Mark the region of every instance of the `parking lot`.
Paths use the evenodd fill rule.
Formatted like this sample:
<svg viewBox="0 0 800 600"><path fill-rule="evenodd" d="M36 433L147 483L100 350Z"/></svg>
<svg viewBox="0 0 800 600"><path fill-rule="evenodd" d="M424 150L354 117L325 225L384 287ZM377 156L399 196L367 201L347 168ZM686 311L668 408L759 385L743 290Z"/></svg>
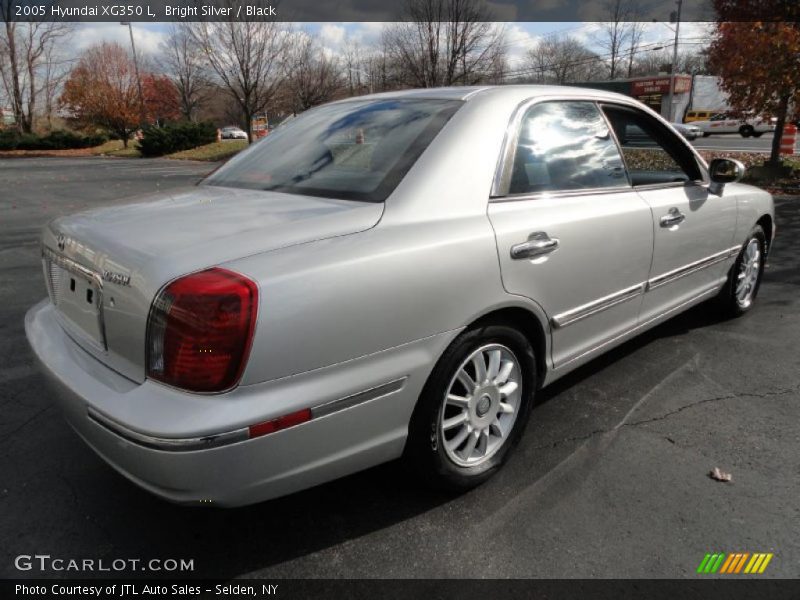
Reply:
<svg viewBox="0 0 800 600"><path fill-rule="evenodd" d="M135 194L191 184L215 165L179 161L89 158L0 160L0 540L0 577L76 576L59 572L20 572L13 564L19 554L44 554L64 558L157 558L194 559L196 577L431 577L551 577L654 578L692 577L706 552L770 552L776 554L763 577L800 577L800 343L800 198L778 200L777 239L755 309L740 320L723 321L703 305L594 361L541 393L520 446L506 468L487 484L459 497L424 489L397 464L389 464L285 498L235 510L187 508L170 505L133 486L104 463L70 430L50 401L24 336L23 318L27 309L46 295L39 259L38 230L53 216L120 202ZM707 475L715 466L734 475L731 483L716 482Z"/></svg>
<svg viewBox="0 0 800 600"><path fill-rule="evenodd" d="M717 134L707 137L699 137L689 143L699 150L710 151L737 151L768 154L771 150L772 134L766 134L759 138L750 137L745 139L738 134Z"/></svg>

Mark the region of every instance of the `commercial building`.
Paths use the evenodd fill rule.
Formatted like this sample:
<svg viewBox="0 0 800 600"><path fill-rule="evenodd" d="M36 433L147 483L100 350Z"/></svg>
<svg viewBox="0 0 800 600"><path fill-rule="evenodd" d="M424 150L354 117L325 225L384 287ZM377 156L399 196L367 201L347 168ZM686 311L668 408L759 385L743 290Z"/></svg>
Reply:
<svg viewBox="0 0 800 600"><path fill-rule="evenodd" d="M673 120L682 121L687 110L708 110L714 112L720 112L729 108L727 97L720 87L719 78L711 76L676 74L674 78L675 83L673 93ZM583 82L575 85L612 91L634 97L665 117L669 117L669 104L670 75L662 75L605 81Z"/></svg>

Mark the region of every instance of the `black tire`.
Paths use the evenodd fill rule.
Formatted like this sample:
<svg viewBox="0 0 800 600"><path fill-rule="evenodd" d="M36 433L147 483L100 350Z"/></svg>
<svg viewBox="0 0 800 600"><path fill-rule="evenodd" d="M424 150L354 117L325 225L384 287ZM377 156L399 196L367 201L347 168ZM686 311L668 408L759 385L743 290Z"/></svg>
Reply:
<svg viewBox="0 0 800 600"><path fill-rule="evenodd" d="M746 138L752 136L755 130L754 129L751 125L743 125L739 128L739 132L742 137Z"/></svg>
<svg viewBox="0 0 800 600"><path fill-rule="evenodd" d="M760 225L756 225L749 234L740 251L733 266L729 272L727 280L716 299L717 306L726 317L737 317L749 311L755 302L763 275L766 252L766 237L764 231ZM753 240L757 240L760 257L755 282L752 287L752 291L748 296L748 301L743 303L737 296L737 285L747 249Z"/></svg>
<svg viewBox="0 0 800 600"><path fill-rule="evenodd" d="M430 485L450 491L465 491L483 483L501 468L522 434L532 405L537 378L534 351L528 339L518 330L504 323L493 323L484 325L465 331L454 340L438 361L428 379L418 401L411 419L404 457L405 464L416 476L420 476ZM475 466L464 466L456 464L449 456L444 447L444 433L440 425L446 403L445 397L456 374L473 352L489 344L499 344L512 352L518 364L522 382L517 417L500 447L482 463Z"/></svg>
<svg viewBox="0 0 800 600"><path fill-rule="evenodd" d="M703 132L702 136L705 138L705 137L709 137L711 134L708 132Z"/></svg>

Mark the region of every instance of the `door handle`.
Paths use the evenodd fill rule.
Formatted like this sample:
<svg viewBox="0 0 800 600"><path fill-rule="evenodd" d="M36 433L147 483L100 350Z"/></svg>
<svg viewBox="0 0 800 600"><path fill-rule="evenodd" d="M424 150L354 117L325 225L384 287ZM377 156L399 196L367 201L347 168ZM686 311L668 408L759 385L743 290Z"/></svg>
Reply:
<svg viewBox="0 0 800 600"><path fill-rule="evenodd" d="M551 238L546 232L541 231L530 234L527 241L511 247L511 259L523 259L532 258L548 254L554 251L558 248L560 243L557 238Z"/></svg>
<svg viewBox="0 0 800 600"><path fill-rule="evenodd" d="M660 226L666 228L679 224L685 220L686 216L682 213L676 207L672 207L669 211L668 215L662 216L660 220Z"/></svg>

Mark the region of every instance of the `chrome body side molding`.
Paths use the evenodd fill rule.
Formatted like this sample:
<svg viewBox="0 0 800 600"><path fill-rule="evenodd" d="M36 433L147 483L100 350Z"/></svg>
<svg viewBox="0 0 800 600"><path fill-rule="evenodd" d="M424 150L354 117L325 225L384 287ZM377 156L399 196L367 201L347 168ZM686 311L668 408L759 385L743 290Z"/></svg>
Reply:
<svg viewBox="0 0 800 600"><path fill-rule="evenodd" d="M91 407L88 407L87 411L89 419L120 437L138 445L159 450L178 452L204 450L250 439L247 426L232 431L200 437L186 438L166 438L144 434L133 430L107 418Z"/></svg>
<svg viewBox="0 0 800 600"><path fill-rule="evenodd" d="M647 285L647 291L672 282L676 280L716 264L738 254L740 250L740 246L735 246L725 250L657 276L648 280Z"/></svg>
<svg viewBox="0 0 800 600"><path fill-rule="evenodd" d="M554 316L551 320L553 328L560 328L572 324L634 298L649 291L670 283L735 256L740 252L740 246L734 246L725 250L688 264L650 279L646 282L629 287Z"/></svg>
<svg viewBox="0 0 800 600"><path fill-rule="evenodd" d="M642 294L645 290L645 284L641 283L611 294L565 312L554 316L551 320L553 327L558 328L566 326L598 313Z"/></svg>
<svg viewBox="0 0 800 600"><path fill-rule="evenodd" d="M91 407L87 407L88 418L113 433L131 442L145 447L168 452L181 452L205 450L244 441L250 439L249 427L244 427L233 430L206 436L187 438L168 438L148 435L130 429L106 417ZM399 379L332 401L310 408L312 420L322 417L398 392L404 387L407 377Z"/></svg>
<svg viewBox="0 0 800 600"><path fill-rule="evenodd" d="M706 299L716 292L726 279L722 278L716 284L705 289L693 297L646 321L642 322L612 338L582 353L567 360L548 373L544 386L602 353L646 330L689 307Z"/></svg>
<svg viewBox="0 0 800 600"><path fill-rule="evenodd" d="M405 377L376 387L371 388L355 394L317 406L311 409L312 418L316 418L328 415L338 411L347 409L362 403L370 401L400 391L404 386L407 378Z"/></svg>

